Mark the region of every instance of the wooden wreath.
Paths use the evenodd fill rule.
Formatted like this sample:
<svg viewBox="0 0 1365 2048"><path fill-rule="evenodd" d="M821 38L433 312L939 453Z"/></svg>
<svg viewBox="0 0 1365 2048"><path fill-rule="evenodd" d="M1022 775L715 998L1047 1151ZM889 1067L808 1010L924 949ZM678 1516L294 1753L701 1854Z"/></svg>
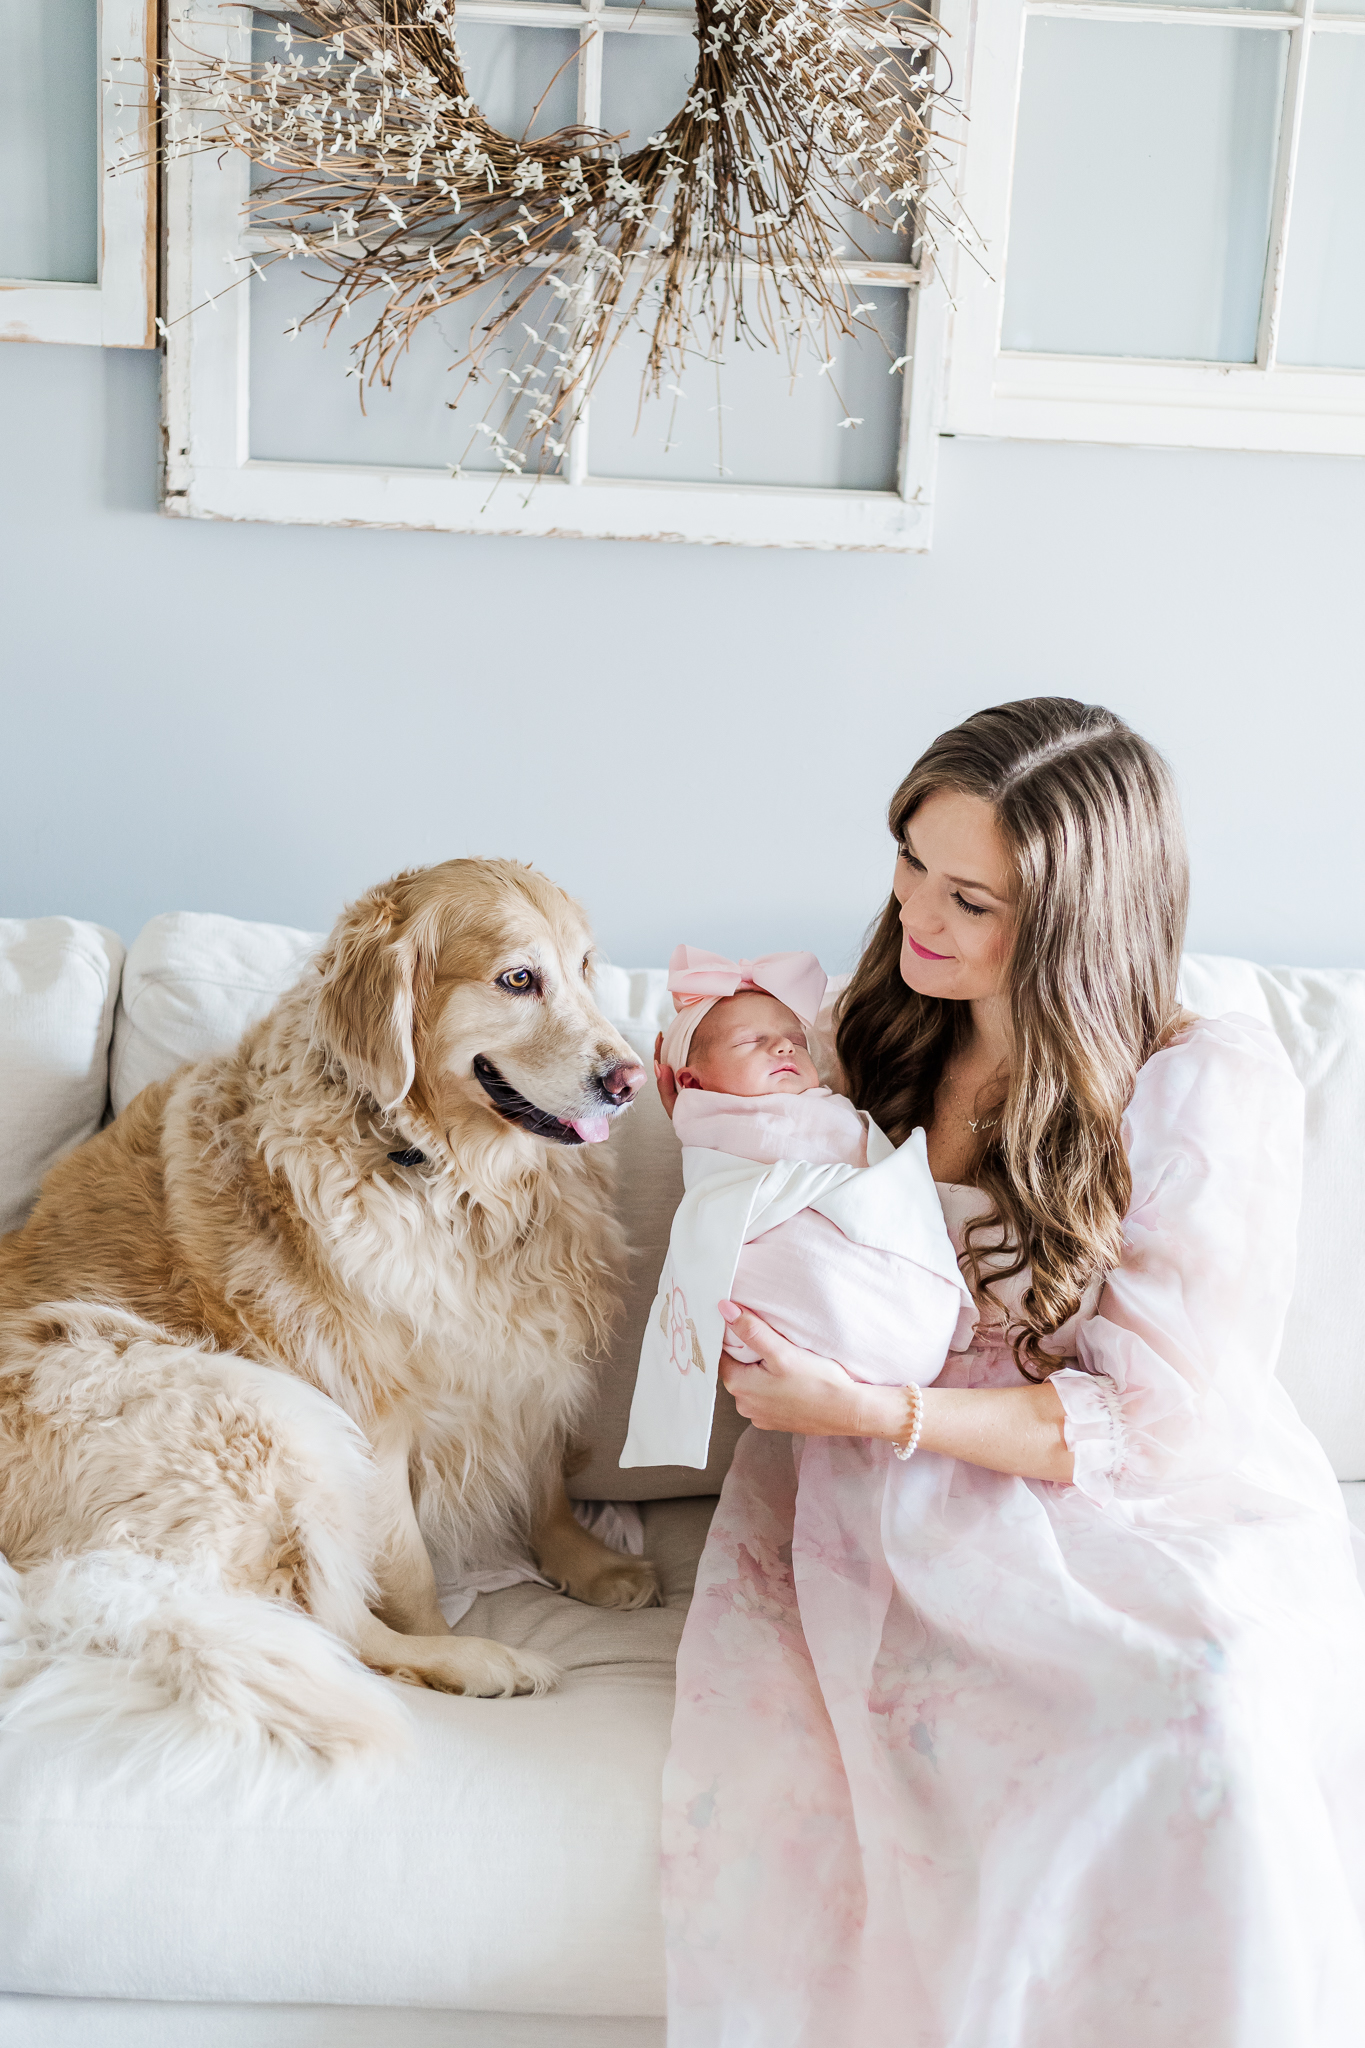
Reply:
<svg viewBox="0 0 1365 2048"><path fill-rule="evenodd" d="M247 202L252 224L276 255L308 258L325 289L300 324L328 328L377 292L383 308L351 345L354 372L386 384L422 322L477 292L496 299L480 315L466 361L478 379L496 342L510 343L511 366L482 426L510 471L560 455L590 387L628 323L650 334L646 379L655 390L702 332L779 345L817 324L851 333L858 312L837 259L857 244L850 217L895 228L915 261L946 215L935 202L935 23L853 0L697 0L698 67L688 98L664 129L626 156L604 131L570 127L538 140L515 140L489 124L468 94L451 0L303 0L278 27L279 59L237 67L175 54L168 61L160 153L236 148L269 173Z"/></svg>

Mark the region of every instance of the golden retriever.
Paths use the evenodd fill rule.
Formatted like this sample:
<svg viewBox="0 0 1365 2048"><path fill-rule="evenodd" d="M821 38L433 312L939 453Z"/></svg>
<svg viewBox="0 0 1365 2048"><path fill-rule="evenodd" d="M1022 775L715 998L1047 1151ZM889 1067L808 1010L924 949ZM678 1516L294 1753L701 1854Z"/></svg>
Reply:
<svg viewBox="0 0 1365 2048"><path fill-rule="evenodd" d="M0 1550L13 1569L0 1585L6 1719L153 1709L154 1747L205 1729L247 1744L331 1757L386 1742L403 1718L390 1691L362 1667L454 1693L539 1693L556 1677L544 1659L449 1632L438 1606L426 1536L472 1567L521 1540L560 1589L595 1605L634 1608L658 1599L652 1568L610 1551L577 1525L562 1487L563 1460L617 1296L606 1132L643 1082L642 1068L590 995L591 939L578 906L534 870L506 861L465 859L397 876L347 909L309 972L236 1047L144 1090L115 1122L53 1167L27 1226L0 1241Z"/></svg>

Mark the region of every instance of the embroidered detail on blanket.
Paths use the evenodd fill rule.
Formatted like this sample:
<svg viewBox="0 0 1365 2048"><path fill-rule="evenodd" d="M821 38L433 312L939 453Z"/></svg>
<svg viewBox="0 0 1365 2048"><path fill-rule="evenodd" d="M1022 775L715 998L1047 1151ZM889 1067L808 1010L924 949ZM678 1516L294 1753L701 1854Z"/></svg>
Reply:
<svg viewBox="0 0 1365 2048"><path fill-rule="evenodd" d="M670 1344L670 1360L681 1374L694 1368L705 1375L706 1367L695 1324L687 1310L686 1298L681 1287L674 1281L671 1288L660 1287L660 1328Z"/></svg>

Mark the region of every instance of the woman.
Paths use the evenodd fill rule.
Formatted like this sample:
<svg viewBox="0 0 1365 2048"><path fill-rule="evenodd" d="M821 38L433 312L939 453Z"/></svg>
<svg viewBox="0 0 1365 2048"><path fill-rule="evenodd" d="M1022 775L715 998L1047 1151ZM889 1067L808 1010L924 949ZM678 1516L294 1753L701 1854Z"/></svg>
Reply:
<svg viewBox="0 0 1365 2048"><path fill-rule="evenodd" d="M1199 1020L1180 1010L1176 979L1188 895L1181 823L1166 766L1121 720L1069 700L1037 699L980 713L933 744L893 797L894 894L837 1009L831 1077L897 1141L923 1123L946 1217L981 1312L974 1341L924 1395L918 1450L903 1464L912 1395L857 1383L738 1309L733 1328L763 1361L723 1374L749 1420L715 1518L680 1654L678 1707L666 1784L665 1877L672 2048L1355 2048L1365 2029L1365 1941L1359 1912L1365 1832L1365 1613L1339 1493L1326 1460L1272 1375L1293 1278L1302 1121L1300 1089L1273 1034L1244 1017Z"/></svg>

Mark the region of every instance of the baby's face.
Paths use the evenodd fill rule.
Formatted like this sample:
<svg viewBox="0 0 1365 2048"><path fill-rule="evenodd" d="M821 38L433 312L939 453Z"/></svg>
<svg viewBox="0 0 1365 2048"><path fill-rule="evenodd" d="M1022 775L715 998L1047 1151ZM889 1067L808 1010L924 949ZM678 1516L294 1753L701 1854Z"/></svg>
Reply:
<svg viewBox="0 0 1365 2048"><path fill-rule="evenodd" d="M718 1002L701 1023L690 1047L688 1064L676 1076L679 1086L748 1097L776 1093L800 1093L820 1086L817 1070L806 1048L805 1032L795 1015L773 996L754 990Z"/></svg>

